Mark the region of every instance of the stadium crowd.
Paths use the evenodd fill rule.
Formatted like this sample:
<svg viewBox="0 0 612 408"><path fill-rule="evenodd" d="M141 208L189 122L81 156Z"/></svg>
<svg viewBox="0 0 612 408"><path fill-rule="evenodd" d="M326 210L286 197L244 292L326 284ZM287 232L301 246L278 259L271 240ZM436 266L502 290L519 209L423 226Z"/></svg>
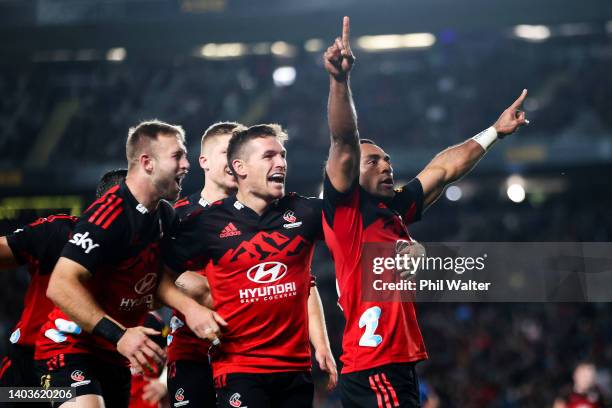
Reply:
<svg viewBox="0 0 612 408"><path fill-rule="evenodd" d="M303 149L325 155L328 135L325 113L327 81L320 73L320 54L302 51L292 58L281 58L271 55L252 55L237 59L214 61L183 55L141 63L127 59L121 63L93 61L43 62L24 65L0 65L0 118L5 124L0 131L1 162L6 166L20 164L32 140L55 119L62 106L72 100L77 106L52 154L54 162L86 161L99 164L121 157L126 125L147 118L162 117L172 123L181 123L189 135L200 135L205 125L225 117L249 123L281 122L289 131L294 152ZM354 75L354 94L359 106L361 134L376 137L390 152L396 146L441 148L463 140L493 119L516 90L516 84L523 84L531 92L525 109L538 124L535 133L557 138L576 138L582 135L608 135L612 132L611 105L612 80L608 74L612 68L612 48L609 35L593 35L587 42L580 37L559 37L543 43L530 43L503 36L498 33L472 34L443 33L434 47L424 52L359 53L358 68ZM295 66L296 78L292 86L274 87L273 73L277 66ZM481 70L481 66L492 66L496 69ZM191 137L191 146L196 146L196 137Z"/></svg>

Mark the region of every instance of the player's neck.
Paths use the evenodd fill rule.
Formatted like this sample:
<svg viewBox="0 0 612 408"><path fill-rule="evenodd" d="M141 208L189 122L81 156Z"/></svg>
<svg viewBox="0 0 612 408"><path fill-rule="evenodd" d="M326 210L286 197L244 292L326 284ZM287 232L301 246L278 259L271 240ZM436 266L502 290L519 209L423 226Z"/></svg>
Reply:
<svg viewBox="0 0 612 408"><path fill-rule="evenodd" d="M223 199L234 193L236 191L230 191L226 189L222 188L222 187L215 183L207 183L203 188L200 195L204 200L211 204L215 202Z"/></svg>
<svg viewBox="0 0 612 408"><path fill-rule="evenodd" d="M255 195L248 192L243 191L239 189L236 195L237 200L244 205L252 210L256 213L261 216L272 202L268 201L261 197Z"/></svg>
<svg viewBox="0 0 612 408"><path fill-rule="evenodd" d="M159 195L155 192L149 180L133 175L128 174L125 181L129 190L136 200L146 208L149 212L153 212L156 208L160 199Z"/></svg>

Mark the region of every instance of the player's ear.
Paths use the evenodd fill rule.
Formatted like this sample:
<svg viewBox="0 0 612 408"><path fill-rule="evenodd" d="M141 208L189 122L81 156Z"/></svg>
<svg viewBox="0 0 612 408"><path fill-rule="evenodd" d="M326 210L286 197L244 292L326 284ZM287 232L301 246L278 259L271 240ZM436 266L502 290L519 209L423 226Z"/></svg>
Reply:
<svg viewBox="0 0 612 408"><path fill-rule="evenodd" d="M246 173L245 162L243 159L237 158L232 161L232 166L237 177L246 177Z"/></svg>
<svg viewBox="0 0 612 408"><path fill-rule="evenodd" d="M209 165L208 164L208 160L207 156L203 155L200 155L199 158L199 163L201 168L205 171L209 171L210 169Z"/></svg>
<svg viewBox="0 0 612 408"><path fill-rule="evenodd" d="M144 153L139 156L139 162L141 166L147 173L151 173L152 172L154 167L153 160L152 156L149 155L145 153Z"/></svg>

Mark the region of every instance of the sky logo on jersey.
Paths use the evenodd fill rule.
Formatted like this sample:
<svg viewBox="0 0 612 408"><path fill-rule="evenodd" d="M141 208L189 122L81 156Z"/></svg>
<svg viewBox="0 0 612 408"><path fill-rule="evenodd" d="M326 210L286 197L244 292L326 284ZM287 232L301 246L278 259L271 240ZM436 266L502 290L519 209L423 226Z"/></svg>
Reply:
<svg viewBox="0 0 612 408"><path fill-rule="evenodd" d="M239 393L234 393L229 399L229 404L233 407L237 408L241 407L242 403L240 400L241 396Z"/></svg>
<svg viewBox="0 0 612 408"><path fill-rule="evenodd" d="M224 228L221 232L219 236L221 237L219 238L225 238L233 236L238 236L242 234L240 230L238 230L234 224L230 222Z"/></svg>
<svg viewBox="0 0 612 408"><path fill-rule="evenodd" d="M86 254L89 254L91 250L95 248L100 246L99 244L95 244L91 238L88 238L89 232L79 233L75 234L69 242L84 249Z"/></svg>
<svg viewBox="0 0 612 408"><path fill-rule="evenodd" d="M264 284L271 283L279 280L286 275L287 271L287 267L285 264L278 262L266 262L258 264L252 267L247 271L247 275L248 279L255 283Z"/></svg>

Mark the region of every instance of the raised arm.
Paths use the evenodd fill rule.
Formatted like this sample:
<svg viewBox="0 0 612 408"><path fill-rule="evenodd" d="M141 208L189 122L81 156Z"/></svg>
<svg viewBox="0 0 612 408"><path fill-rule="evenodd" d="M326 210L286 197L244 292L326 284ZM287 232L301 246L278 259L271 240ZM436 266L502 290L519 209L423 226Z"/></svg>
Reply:
<svg viewBox="0 0 612 408"><path fill-rule="evenodd" d="M328 103L328 119L331 142L328 160L326 166L326 171L335 189L341 192L347 191L359 175L359 163L360 153L356 114L349 83L349 75L355 59L350 47L350 34L349 17L344 17L343 21L342 38L336 38L334 43L327 50L324 55L324 65L330 77L330 89Z"/></svg>
<svg viewBox="0 0 612 408"><path fill-rule="evenodd" d="M311 287L308 303L309 327L309 332L310 340L315 350L315 357L321 370L325 372L329 375L328 386L328 390L335 388L337 381L337 370L335 361L331 349L325 322L324 313L320 297L316 286Z"/></svg>
<svg viewBox="0 0 612 408"><path fill-rule="evenodd" d="M439 197L446 186L458 180L470 171L496 141L515 132L520 126L529 123L525 117L525 113L519 109L527 95L526 88L514 103L505 110L491 127L460 144L448 148L437 154L434 158L417 176L423 188L424 196L424 207L431 205Z"/></svg>

